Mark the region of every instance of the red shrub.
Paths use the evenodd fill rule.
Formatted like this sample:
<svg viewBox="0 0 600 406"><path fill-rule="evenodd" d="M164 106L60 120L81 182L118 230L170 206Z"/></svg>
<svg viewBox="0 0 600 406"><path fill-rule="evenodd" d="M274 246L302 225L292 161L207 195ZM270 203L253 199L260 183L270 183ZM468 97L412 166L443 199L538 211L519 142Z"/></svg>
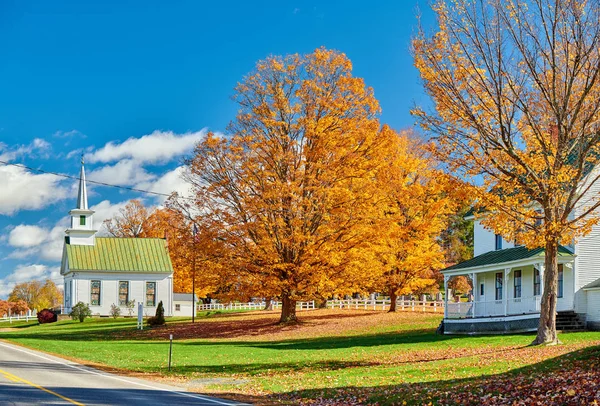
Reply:
<svg viewBox="0 0 600 406"><path fill-rule="evenodd" d="M57 321L57 316L52 310L48 309L44 309L37 313L37 316L39 324L52 323Z"/></svg>

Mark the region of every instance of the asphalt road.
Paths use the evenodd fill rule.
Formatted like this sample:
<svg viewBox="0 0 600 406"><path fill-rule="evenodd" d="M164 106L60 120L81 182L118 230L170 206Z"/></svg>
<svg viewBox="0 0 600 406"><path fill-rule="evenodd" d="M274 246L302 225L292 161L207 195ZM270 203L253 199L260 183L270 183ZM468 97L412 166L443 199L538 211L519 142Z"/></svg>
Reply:
<svg viewBox="0 0 600 406"><path fill-rule="evenodd" d="M141 405L145 406L152 405L204 405L208 406L241 405L243 404L184 391L180 388L163 385L155 382L121 376L104 372L39 352L0 342L0 405L91 405L125 405L130 406Z"/></svg>

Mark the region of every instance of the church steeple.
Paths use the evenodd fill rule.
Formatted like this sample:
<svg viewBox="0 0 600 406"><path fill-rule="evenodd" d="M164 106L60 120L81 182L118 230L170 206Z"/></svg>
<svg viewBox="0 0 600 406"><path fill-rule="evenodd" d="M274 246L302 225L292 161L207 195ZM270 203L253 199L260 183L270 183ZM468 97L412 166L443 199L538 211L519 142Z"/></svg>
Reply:
<svg viewBox="0 0 600 406"><path fill-rule="evenodd" d="M94 245L95 241L95 235L97 231L93 229L93 217L94 211L89 209L88 204L86 182L85 178L84 161L82 156L77 202L76 208L70 211L69 213L71 217L71 227L65 231L68 237L68 243L72 245Z"/></svg>
<svg viewBox="0 0 600 406"><path fill-rule="evenodd" d="M88 210L88 206L87 193L85 176L84 163L84 159L82 155L81 162L80 178L79 185L77 205L77 209L84 210Z"/></svg>

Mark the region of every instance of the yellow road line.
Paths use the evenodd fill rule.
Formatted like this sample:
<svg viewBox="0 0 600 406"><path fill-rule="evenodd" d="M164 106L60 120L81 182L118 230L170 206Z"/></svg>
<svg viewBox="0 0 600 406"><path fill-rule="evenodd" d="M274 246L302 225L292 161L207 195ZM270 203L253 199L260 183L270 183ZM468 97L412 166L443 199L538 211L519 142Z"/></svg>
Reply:
<svg viewBox="0 0 600 406"><path fill-rule="evenodd" d="M1 370L0 369L0 373L6 378L14 382L18 382L26 384L48 393L60 398L72 404L79 406L86 406L83 404L78 402L45 388L36 384L19 377L8 372Z"/></svg>

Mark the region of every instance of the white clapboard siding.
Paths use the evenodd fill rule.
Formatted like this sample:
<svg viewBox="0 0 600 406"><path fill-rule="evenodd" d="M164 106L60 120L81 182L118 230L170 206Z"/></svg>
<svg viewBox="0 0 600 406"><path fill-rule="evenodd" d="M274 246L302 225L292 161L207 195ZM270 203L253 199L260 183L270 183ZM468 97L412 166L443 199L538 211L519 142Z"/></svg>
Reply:
<svg viewBox="0 0 600 406"><path fill-rule="evenodd" d="M575 246L575 252L576 256L575 263L574 287L575 297L575 310L580 313L587 313L586 294L581 288L594 281L600 278L600 225L596 225L592 229L591 233L586 236L579 239ZM583 203L589 202L590 199L597 198L600 194L600 183L596 182L592 187L588 193L590 197L582 198ZM593 177L597 176L600 172L600 168L595 168L591 175ZM580 208L575 212L578 213L584 208Z"/></svg>

